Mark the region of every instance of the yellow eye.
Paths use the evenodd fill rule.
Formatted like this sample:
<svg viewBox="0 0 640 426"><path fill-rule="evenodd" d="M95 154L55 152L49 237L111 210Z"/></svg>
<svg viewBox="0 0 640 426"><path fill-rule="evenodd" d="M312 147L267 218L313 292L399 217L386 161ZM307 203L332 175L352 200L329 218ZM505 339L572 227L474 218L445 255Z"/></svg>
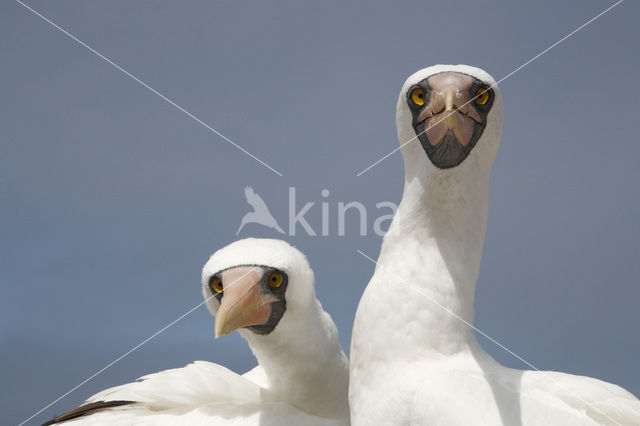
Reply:
<svg viewBox="0 0 640 426"><path fill-rule="evenodd" d="M490 93L488 89L484 87L480 87L476 90L475 95L475 100L476 104L480 105L484 105L489 101L490 97Z"/></svg>
<svg viewBox="0 0 640 426"><path fill-rule="evenodd" d="M410 96L412 101L415 105L421 106L425 104L425 95L426 97L425 91L421 88L416 88L411 91L411 92Z"/></svg>
<svg viewBox="0 0 640 426"><path fill-rule="evenodd" d="M284 278L282 274L278 272L274 272L269 276L268 281L270 287L273 288L277 288L281 286L284 280Z"/></svg>
<svg viewBox="0 0 640 426"><path fill-rule="evenodd" d="M209 283L212 290L216 293L222 293L223 291L223 285L221 279L217 277L212 277L212 278Z"/></svg>

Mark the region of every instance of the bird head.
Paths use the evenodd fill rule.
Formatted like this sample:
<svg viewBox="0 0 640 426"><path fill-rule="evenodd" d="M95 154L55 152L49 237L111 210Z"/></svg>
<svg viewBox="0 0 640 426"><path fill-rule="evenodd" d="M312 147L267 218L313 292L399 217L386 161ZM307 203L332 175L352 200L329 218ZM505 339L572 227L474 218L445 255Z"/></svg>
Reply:
<svg viewBox="0 0 640 426"><path fill-rule="evenodd" d="M499 144L502 125L502 105L499 90L491 76L481 69L464 65L437 65L420 70L409 77L404 84L399 96L396 116L399 138L407 172L411 174L426 172L431 175L436 174L458 173L462 170L472 168L474 163L482 163L481 168L488 162L490 167Z"/></svg>
<svg viewBox="0 0 640 426"><path fill-rule="evenodd" d="M303 311L315 301L314 279L312 271L304 255L298 250L282 240L249 238L237 241L215 252L204 266L202 273L202 290L208 309L215 317L215 337L231 333L235 330L247 330L250 334L269 335L283 322L296 317L297 313Z"/></svg>

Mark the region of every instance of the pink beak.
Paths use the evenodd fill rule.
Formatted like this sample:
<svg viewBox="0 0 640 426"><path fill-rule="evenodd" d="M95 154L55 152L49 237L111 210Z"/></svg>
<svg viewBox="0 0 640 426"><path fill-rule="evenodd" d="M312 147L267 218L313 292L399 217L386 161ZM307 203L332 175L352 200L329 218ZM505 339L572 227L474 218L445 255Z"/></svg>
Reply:
<svg viewBox="0 0 640 426"><path fill-rule="evenodd" d="M466 75L453 72L438 74L430 78L429 83L432 89L428 104L417 118L418 122L426 121L425 130L428 140L432 146L438 145L449 131L452 131L458 142L463 146L468 145L474 132L476 122L480 123L482 119L472 104L472 97L468 94L472 83L472 78Z"/></svg>
<svg viewBox="0 0 640 426"><path fill-rule="evenodd" d="M242 266L229 269L222 274L223 294L220 307L215 317L215 338L228 334L237 329L253 325L261 325L267 322L271 313L271 303L278 300L270 294L264 294L260 283L263 273L262 268L255 266Z"/></svg>

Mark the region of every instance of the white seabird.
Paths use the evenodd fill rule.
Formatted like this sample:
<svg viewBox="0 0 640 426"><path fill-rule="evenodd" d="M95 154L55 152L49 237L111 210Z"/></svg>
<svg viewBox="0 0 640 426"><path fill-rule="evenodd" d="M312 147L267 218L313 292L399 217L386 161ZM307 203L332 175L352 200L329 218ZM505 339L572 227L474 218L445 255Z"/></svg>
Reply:
<svg viewBox="0 0 640 426"><path fill-rule="evenodd" d="M382 245L375 272L364 293L357 310L352 336L349 398L353 425L493 425L640 425L640 401L621 387L592 378L561 373L510 369L499 364L479 346L470 327L474 319L474 292L480 264L487 219L490 170L499 144L503 117L500 94L492 77L482 70L464 65L450 66L438 65L421 70L409 77L401 90L397 106L397 127L405 168L405 186L401 203Z"/></svg>
<svg viewBox="0 0 640 426"><path fill-rule="evenodd" d="M233 243L215 252L204 266L202 273L202 290L208 308L215 317L215 337L237 330L247 341L258 361L258 366L242 375L212 362L197 361L182 368L167 370L145 376L138 381L109 389L92 396L85 405L59 416L47 424L118 425L294 425L347 425L349 421L347 394L348 390L348 361L340 345L336 326L315 296L313 271L302 253L284 241L267 239L244 239Z"/></svg>

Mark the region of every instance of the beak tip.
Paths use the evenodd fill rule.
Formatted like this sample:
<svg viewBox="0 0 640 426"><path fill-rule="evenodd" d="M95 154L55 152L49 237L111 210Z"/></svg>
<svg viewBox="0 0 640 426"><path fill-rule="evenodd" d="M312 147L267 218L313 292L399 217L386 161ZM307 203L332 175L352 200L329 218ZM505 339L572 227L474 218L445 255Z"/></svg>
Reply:
<svg viewBox="0 0 640 426"><path fill-rule="evenodd" d="M214 338L216 339L228 333L224 333L222 321L216 321L215 325Z"/></svg>
<svg viewBox="0 0 640 426"><path fill-rule="evenodd" d="M214 334L214 338L216 339L225 335L231 334L230 333L235 330L229 330L224 327L216 327Z"/></svg>

